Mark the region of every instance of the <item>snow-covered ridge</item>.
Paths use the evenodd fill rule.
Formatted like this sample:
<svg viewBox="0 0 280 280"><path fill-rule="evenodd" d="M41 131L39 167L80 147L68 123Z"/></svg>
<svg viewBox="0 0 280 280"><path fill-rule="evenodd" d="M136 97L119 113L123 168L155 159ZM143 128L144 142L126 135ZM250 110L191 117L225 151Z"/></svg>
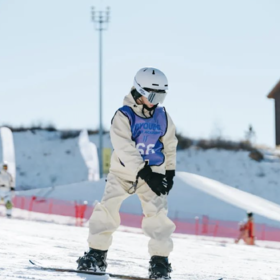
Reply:
<svg viewBox="0 0 280 280"><path fill-rule="evenodd" d="M78 137L66 139L61 139L61 133L56 131L43 131L37 130L32 132L30 131L17 132L13 133L15 148L17 168L17 189L42 188L73 183L87 180L87 170L79 149L78 142ZM200 150L193 148L188 148L190 149L178 151L177 158L177 171L184 171L204 176L219 181L228 185L254 194L280 204L280 156L276 151L264 150L265 160L261 162L252 161L248 156L249 152L243 151L237 151L237 152L213 149L207 150ZM104 134L104 147L112 148L108 134ZM98 135L89 135L90 140L98 146ZM2 158L2 151L0 148L0 158Z"/></svg>

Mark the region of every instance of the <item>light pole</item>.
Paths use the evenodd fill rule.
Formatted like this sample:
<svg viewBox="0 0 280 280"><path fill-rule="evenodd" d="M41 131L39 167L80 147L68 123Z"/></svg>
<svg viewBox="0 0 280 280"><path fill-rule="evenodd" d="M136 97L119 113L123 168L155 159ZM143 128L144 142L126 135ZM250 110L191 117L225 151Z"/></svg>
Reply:
<svg viewBox="0 0 280 280"><path fill-rule="evenodd" d="M110 9L111 8L107 7L106 11L95 11L95 7L92 7L92 20L95 24L96 22L95 29L100 32L99 33L99 154L99 170L100 178L102 178L103 174L103 158L102 154L103 148L103 135L102 114L102 31L107 29L107 24L109 21Z"/></svg>

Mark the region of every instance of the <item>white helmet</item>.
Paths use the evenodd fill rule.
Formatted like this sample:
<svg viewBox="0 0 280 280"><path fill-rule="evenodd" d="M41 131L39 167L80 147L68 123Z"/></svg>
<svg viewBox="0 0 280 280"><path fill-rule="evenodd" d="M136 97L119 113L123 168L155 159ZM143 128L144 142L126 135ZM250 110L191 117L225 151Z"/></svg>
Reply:
<svg viewBox="0 0 280 280"><path fill-rule="evenodd" d="M154 104L163 103L164 100L167 94L166 90L168 89L168 82L166 77L164 73L157 69L152 67L147 67L139 70L136 74L134 80L134 86L136 89L138 93L147 98L150 103Z"/></svg>

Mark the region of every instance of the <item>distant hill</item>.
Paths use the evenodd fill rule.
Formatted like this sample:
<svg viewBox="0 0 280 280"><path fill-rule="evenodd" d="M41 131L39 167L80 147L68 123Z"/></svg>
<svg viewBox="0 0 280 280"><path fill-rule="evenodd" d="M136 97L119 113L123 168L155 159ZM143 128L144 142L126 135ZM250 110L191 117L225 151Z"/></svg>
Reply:
<svg viewBox="0 0 280 280"><path fill-rule="evenodd" d="M186 149L182 149L182 141L177 157L177 171L186 171L211 178L231 186L260 196L277 203L280 204L280 158L276 151L268 150L261 150L264 157L263 161L257 162L249 157L251 150L250 145L248 150L240 148L232 149L226 149L226 147L213 148L213 142L204 140L204 148L196 142L190 140ZM78 145L78 139L79 131L70 131L72 130L58 131L55 129L24 129L13 132L15 146L17 169L17 190L48 187L73 183L87 180L87 169L80 153ZM98 146L99 137L94 130L90 136L90 140ZM112 148L109 135L107 132L104 136L104 142L103 146ZM238 147L237 143L225 141L224 142ZM0 158L2 158L2 151L0 148Z"/></svg>

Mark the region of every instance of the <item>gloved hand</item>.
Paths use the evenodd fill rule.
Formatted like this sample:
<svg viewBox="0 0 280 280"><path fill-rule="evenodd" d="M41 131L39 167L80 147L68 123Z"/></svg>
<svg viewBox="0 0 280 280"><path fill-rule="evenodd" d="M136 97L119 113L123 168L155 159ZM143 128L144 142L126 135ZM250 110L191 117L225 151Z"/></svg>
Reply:
<svg viewBox="0 0 280 280"><path fill-rule="evenodd" d="M14 187L10 187L11 192L12 191L15 191L15 188Z"/></svg>
<svg viewBox="0 0 280 280"><path fill-rule="evenodd" d="M153 172L150 166L146 165L145 166L145 167L139 171L137 176L146 181L146 182L153 191L154 192L159 196L162 194L166 194L167 192L167 181L165 177L165 175L158 173Z"/></svg>
<svg viewBox="0 0 280 280"><path fill-rule="evenodd" d="M172 189L174 181L173 183L173 179L175 175L175 170L166 170L166 174L167 186L167 194L169 194L169 191Z"/></svg>

